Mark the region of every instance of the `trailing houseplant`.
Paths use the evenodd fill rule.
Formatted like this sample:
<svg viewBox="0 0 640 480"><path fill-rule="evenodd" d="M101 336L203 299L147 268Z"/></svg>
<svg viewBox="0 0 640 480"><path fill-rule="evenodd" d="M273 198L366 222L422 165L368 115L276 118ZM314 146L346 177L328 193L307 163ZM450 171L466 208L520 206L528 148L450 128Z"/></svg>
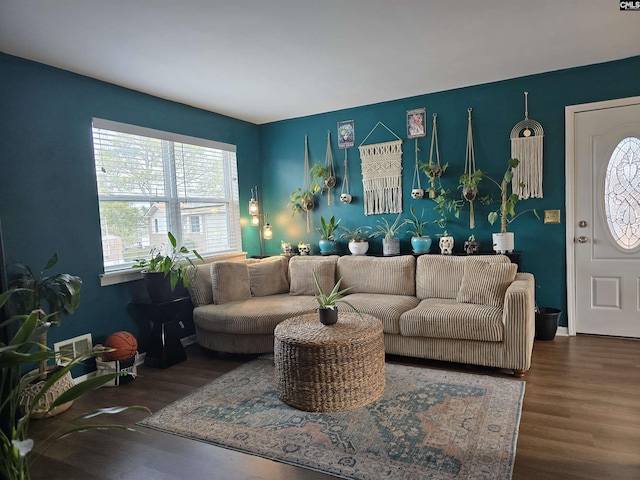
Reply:
<svg viewBox="0 0 640 480"><path fill-rule="evenodd" d="M150 251L150 258L136 259L133 268L141 268L151 300L157 303L167 302L173 299L173 293L179 281L186 288L195 274L196 266L189 254L191 253L202 262L205 262L201 255L194 249L190 251L185 245L178 247L176 237L169 231L167 234L170 245L166 255L161 250L154 246Z"/></svg>
<svg viewBox="0 0 640 480"><path fill-rule="evenodd" d="M432 242L431 237L426 232L427 222L423 220L424 212L424 208L419 219L413 206L410 207L410 212L411 218L405 220L405 224L411 226L407 230L408 233L412 234L411 243L414 253L419 254L429 252Z"/></svg>
<svg viewBox="0 0 640 480"><path fill-rule="evenodd" d="M361 226L354 229L349 229L343 226L340 227L343 231L340 237L342 239L348 241L348 247L350 252L354 255L364 255L368 250L369 246L369 242L368 242L370 227L366 226Z"/></svg>
<svg viewBox="0 0 640 480"><path fill-rule="evenodd" d="M316 287L319 293L314 298L319 306L318 312L320 321L326 325L336 324L338 315L337 308L337 303L343 303L349 306L356 312L360 314L358 310L350 303L347 300L340 298L343 294L352 289L354 287L350 287L340 290L342 279L338 280L329 294L326 295L318 279L316 271L313 269L313 276Z"/></svg>
<svg viewBox="0 0 640 480"><path fill-rule="evenodd" d="M401 214L400 212L391 224L385 217L377 221L376 230L369 236L374 237L383 236L383 255L396 255L400 253L399 239L395 236L400 233L400 229L404 226L405 222L401 220Z"/></svg>
<svg viewBox="0 0 640 480"><path fill-rule="evenodd" d="M29 436L28 430L36 408L42 398L47 395L59 379L67 375L78 364L105 351L101 348L97 348L80 357L75 358L55 372L43 385L38 395L23 409L20 404L22 390L37 374L23 376L21 372L24 366L37 362L54 360L63 353L55 353L46 348L39 342L43 329L47 329L51 323L52 315L47 315L39 310L35 310L26 315L15 315L1 324L0 328L15 327L16 332L7 345L0 342L0 368L1 372L0 399L0 477L4 480L28 480L30 476L30 467L34 459L34 441ZM131 409L142 409L151 413L145 406L105 408L82 414L73 421L73 426L67 430L62 429L50 436L47 442L53 442L72 434L93 430L115 429L132 430L129 426L117 425L91 425L83 421L105 414L115 414ZM50 404L49 409L53 410L76 399L85 393L104 385L125 372L118 372L88 378L77 383ZM0 308L15 294L20 293L20 289L12 289L0 295Z"/></svg>
<svg viewBox="0 0 640 480"><path fill-rule="evenodd" d="M500 253L504 253L512 251L514 247L513 233L507 231L507 225L524 213L532 212L538 220L540 217L535 209L529 209L516 214L515 207L519 200L518 194L513 192L509 195L508 190L508 185L512 182L513 176L513 170L520 164L518 159L513 158L508 161L507 168L500 182L497 181L485 174L484 176L496 185L500 190L500 208L488 214L488 221L492 226L500 217L500 233L493 235L494 250ZM482 198L483 203L488 204L493 203L492 196ZM520 182L520 189L525 185Z"/></svg>

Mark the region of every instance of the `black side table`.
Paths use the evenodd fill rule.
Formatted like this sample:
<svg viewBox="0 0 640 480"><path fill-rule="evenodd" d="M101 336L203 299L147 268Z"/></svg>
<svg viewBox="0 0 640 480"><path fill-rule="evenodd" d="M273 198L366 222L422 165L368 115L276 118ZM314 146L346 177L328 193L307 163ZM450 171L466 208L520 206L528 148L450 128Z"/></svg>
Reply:
<svg viewBox="0 0 640 480"><path fill-rule="evenodd" d="M145 358L145 365L158 368L165 368L185 360L186 353L180 340L181 332L178 321L191 313L193 308L190 297L184 297L161 303L139 302L134 302L130 305L137 311L139 315L153 324Z"/></svg>

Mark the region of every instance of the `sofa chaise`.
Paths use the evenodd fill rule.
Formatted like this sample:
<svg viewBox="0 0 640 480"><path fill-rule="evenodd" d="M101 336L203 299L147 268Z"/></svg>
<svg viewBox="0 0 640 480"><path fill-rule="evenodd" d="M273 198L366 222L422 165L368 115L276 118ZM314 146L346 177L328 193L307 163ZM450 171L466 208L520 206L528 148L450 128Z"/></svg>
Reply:
<svg viewBox="0 0 640 480"><path fill-rule="evenodd" d="M387 257L363 256L284 256L238 261L222 261L199 266L189 288L194 306L193 314L197 341L203 347L220 352L235 353L265 353L273 351L275 325L288 318L315 311L317 307L314 297L317 291L312 274L314 270L325 292L330 291L338 279L342 279L341 288L350 288L345 299L359 311L374 316L382 320L386 353L414 357L494 367L512 370L516 376L522 376L530 368L535 328L534 277L529 273L518 273L516 265L503 255L450 256L425 254L417 257L410 255ZM339 309L351 309L341 303Z"/></svg>

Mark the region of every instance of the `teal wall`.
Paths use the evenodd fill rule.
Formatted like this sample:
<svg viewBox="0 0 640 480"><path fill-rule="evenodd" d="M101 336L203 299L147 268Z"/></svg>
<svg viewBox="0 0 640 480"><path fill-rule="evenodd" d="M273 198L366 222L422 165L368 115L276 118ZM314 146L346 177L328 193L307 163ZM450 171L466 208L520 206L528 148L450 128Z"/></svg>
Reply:
<svg viewBox="0 0 640 480"><path fill-rule="evenodd" d="M510 155L509 135L513 126L524 118L524 91L529 91L529 117L541 123L544 129L544 198L523 200L517 206L517 211L535 208L541 213L546 209L561 209L562 224L544 224L529 213L519 218L508 228L516 234L516 250L523 251L522 270L534 273L538 285L537 300L540 305L566 309L565 212L565 106L640 95L640 57L481 85L261 125L264 203L274 230L274 240L265 243L268 253L277 253L281 239L295 243L301 240L314 244L316 252L319 235L315 230L322 216L327 218L334 214L345 226L375 225L379 215L365 217L363 213L361 172L358 147L379 120L403 139L403 173L404 217L408 217L411 204L420 212L424 207L426 219L437 219L433 200L412 200L410 196L415 158L414 140L406 140L405 110L425 107L427 111L428 136L419 140L420 161L428 161L432 113L438 113L438 132L441 161L449 164L442 185L456 193L459 177L464 170L467 129L467 108L473 108L473 130L476 166L496 179L501 178ZM338 177L343 177L344 150L338 150L336 136L337 121L355 120L356 146L348 150L350 189L355 201L348 205L338 202L339 184L331 207L324 194L311 214L312 232L307 234L304 216L291 217L287 204L290 192L303 185L304 135L309 135L310 162L325 162L327 130L331 132L333 154ZM475 202L476 236L484 245L483 250L491 250L491 233L499 230L485 219L491 208ZM450 221L446 229L456 237L456 250L461 251L463 243L472 232L469 228L469 211L466 205L459 220ZM394 140L393 136L380 126L366 143ZM409 234L401 238L402 252L410 253ZM481 195L496 189L485 180L480 187ZM381 252L381 239L373 239L371 248L372 252ZM429 230L431 237L442 231L433 223ZM428 183L423 175L422 187Z"/></svg>
<svg viewBox="0 0 640 480"><path fill-rule="evenodd" d="M8 55L0 54L0 208L7 262L23 262L38 270L56 250L62 258L56 271L80 275L84 282L80 307L73 316L65 317L60 327L51 330L49 337L51 342L90 332L95 342L102 342L108 334L123 329L136 334L138 327L125 310L133 288L139 282L103 287L98 283L102 270L101 241L91 131L91 118L96 117L233 144L237 145L241 206L248 203L251 187L260 184L259 143L259 129L256 125L172 102ZM242 235L250 240L243 247L255 251L257 244L252 235Z"/></svg>

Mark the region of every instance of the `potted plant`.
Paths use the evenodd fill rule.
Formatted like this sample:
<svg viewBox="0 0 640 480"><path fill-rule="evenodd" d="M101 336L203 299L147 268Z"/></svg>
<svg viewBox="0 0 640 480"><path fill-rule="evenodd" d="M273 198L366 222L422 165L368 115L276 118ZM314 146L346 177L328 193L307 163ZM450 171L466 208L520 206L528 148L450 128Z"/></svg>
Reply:
<svg viewBox="0 0 640 480"><path fill-rule="evenodd" d="M473 234L468 237L467 241L465 241L464 245L464 249L465 251L468 255L480 253L480 249L481 245L479 241L476 241L476 237Z"/></svg>
<svg viewBox="0 0 640 480"><path fill-rule="evenodd" d="M436 234L439 238L439 247L441 251L441 254L448 255L452 255L455 240L453 236L450 235L446 229L442 233Z"/></svg>
<svg viewBox="0 0 640 480"><path fill-rule="evenodd" d="M319 246L321 254L326 255L334 254L336 251L336 247L335 234L341 220L340 219L336 220L334 215L328 220L328 223L322 215L320 225L320 226L315 229L321 234L321 238L319 242Z"/></svg>
<svg viewBox="0 0 640 480"><path fill-rule="evenodd" d="M400 231L400 230L405 223L400 221L401 214L399 213L393 223L391 223L385 218L383 218L377 222L376 230L370 236L372 237L383 236L383 255L387 256L394 255L398 255L400 251L399 239L395 237Z"/></svg>
<svg viewBox="0 0 640 480"><path fill-rule="evenodd" d="M512 252L514 248L514 241L513 232L507 232L507 225L523 214L530 211L539 219L539 215L535 209L529 209L517 214L515 212L515 206L519 199L518 194L514 193L508 194L508 186L511 182L513 177L513 170L520 164L518 159L513 158L508 161L508 166L500 183L487 175L483 175L497 186L501 193L501 200L499 209L488 214L488 221L492 226L499 217L501 221L501 226L500 233L493 233L493 244L494 250L498 253L503 253ZM483 203L492 203L491 196L487 199L483 199ZM525 186L521 182L520 187Z"/></svg>
<svg viewBox="0 0 640 480"><path fill-rule="evenodd" d="M48 328L61 323L63 314L73 314L79 304L82 281L80 277L64 273L49 276L45 275L46 271L54 267L58 261L58 254L54 253L49 259L40 273L36 276L29 266L19 263L10 265L8 269L9 288L15 289L15 293L11 298L9 305L10 311L16 315L28 315L34 312L40 335L39 342L43 349L46 349ZM38 364L37 376L32 371L28 375L30 384L28 391L37 396L50 377L55 373L56 368L47 364L48 358L43 358ZM47 402L50 398L42 398L41 402L36 404L38 412L33 411L33 415L40 415L44 410L49 417L70 408L71 404L61 405L55 410L50 410ZM72 377L68 374L61 377L57 383L49 388L50 392L55 392L58 396L73 385ZM30 399L24 398L22 403L30 403ZM44 312L45 307L49 310L49 314ZM51 397L57 396L52 393ZM24 395L28 394L26 389Z"/></svg>
<svg viewBox="0 0 640 480"><path fill-rule="evenodd" d="M430 161L427 163L421 163L420 167L425 174L430 180L431 187L427 189L430 199L435 199L437 195L436 180L439 179L446 170L448 166L448 163L446 163L441 166L434 162Z"/></svg>
<svg viewBox="0 0 640 480"><path fill-rule="evenodd" d="M411 218L406 220L405 223L410 226L408 233L412 234L411 243L414 253L418 254L429 253L432 241L430 236L426 234L426 228L427 222L422 220L424 213L424 209L422 210L420 218L418 218L413 206L411 206L410 209Z"/></svg>
<svg viewBox="0 0 640 480"><path fill-rule="evenodd" d="M186 288L195 274L196 266L188 254L192 253L203 263L203 257L194 249L190 251L184 246L177 247L177 241L172 232L167 233L171 247L165 256L155 245L151 250L149 259L136 259L133 268L141 268L150 300L155 303L162 303L172 301L174 297L173 293L179 281Z"/></svg>
<svg viewBox="0 0 640 480"><path fill-rule="evenodd" d="M24 367L35 362L45 362L56 359L61 353L55 353L43 347L41 341L42 331L47 329L54 315L45 315L39 310L34 310L25 315L15 315L5 322L0 327L15 327L16 332L7 345L0 343L0 366L2 383L0 391L0 478L8 480L25 480L30 478L31 453L35 442L27 436L31 419L43 412L45 417L49 412L71 403L80 396L109 382L125 372L117 372L87 378L76 383L49 404L48 411L42 412L37 409L41 399L50 395L58 380L70 374L72 368L104 351L98 348L72 360L66 365L57 370L42 386L39 393L24 409L21 405L22 393L26 383L38 376L38 372L21 376ZM134 407L113 407L96 410L79 416L73 428L55 433L50 439L54 441L75 433L93 430L115 429L132 430L124 425L89 425L82 421L104 414L115 414L131 409L143 409L151 413L146 407L132 406ZM0 309L14 295L20 293L20 289L12 289L0 294Z"/></svg>
<svg viewBox="0 0 640 480"><path fill-rule="evenodd" d="M315 162L312 166L310 170L311 177L319 180L322 179L322 184L327 188L332 188L337 184L337 179L333 173L330 166L322 166L319 162Z"/></svg>
<svg viewBox="0 0 640 480"><path fill-rule="evenodd" d="M331 325L336 323L338 318L337 303L343 303L352 308L355 312L360 313L357 309L346 300L339 298L342 295L354 287L350 287L342 290L340 290L340 286L342 279L339 279L329 294L325 294L322 287L319 282L316 271L313 269L313 278L319 293L314 298L319 305L318 312L320 321L325 325Z"/></svg>
<svg viewBox="0 0 640 480"><path fill-rule="evenodd" d="M369 245L368 239L370 227L366 226L358 227L352 230L351 230L343 226L341 228L343 231L340 238L348 241L348 248L352 255L364 255L368 251Z"/></svg>

